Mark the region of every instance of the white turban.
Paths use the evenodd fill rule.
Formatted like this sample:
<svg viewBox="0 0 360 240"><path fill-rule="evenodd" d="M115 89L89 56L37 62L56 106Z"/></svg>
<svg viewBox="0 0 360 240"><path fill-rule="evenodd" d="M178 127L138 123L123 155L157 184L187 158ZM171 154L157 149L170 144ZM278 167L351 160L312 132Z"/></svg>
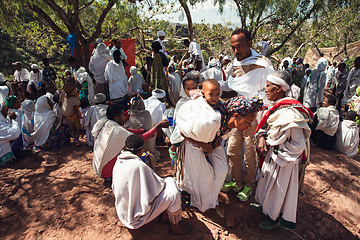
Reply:
<svg viewBox="0 0 360 240"><path fill-rule="evenodd" d="M224 58L224 60L230 60L231 62L231 57L228 55L227 54Z"/></svg>
<svg viewBox="0 0 360 240"><path fill-rule="evenodd" d="M158 98L159 99L160 99L166 96L166 92L164 90L160 89L154 89L152 92L152 96L154 96Z"/></svg>
<svg viewBox="0 0 360 240"><path fill-rule="evenodd" d="M31 69L39 69L39 66L36 64L32 64L31 67Z"/></svg>
<svg viewBox="0 0 360 240"><path fill-rule="evenodd" d="M281 85L282 90L285 92L285 96L290 97L297 99L299 98L300 94L300 88L294 84L293 83L290 87L286 81L272 74L271 74L267 76L267 81L277 85Z"/></svg>
<svg viewBox="0 0 360 240"><path fill-rule="evenodd" d="M157 35L158 37L163 36L165 36L165 32L161 30L159 31L158 31Z"/></svg>

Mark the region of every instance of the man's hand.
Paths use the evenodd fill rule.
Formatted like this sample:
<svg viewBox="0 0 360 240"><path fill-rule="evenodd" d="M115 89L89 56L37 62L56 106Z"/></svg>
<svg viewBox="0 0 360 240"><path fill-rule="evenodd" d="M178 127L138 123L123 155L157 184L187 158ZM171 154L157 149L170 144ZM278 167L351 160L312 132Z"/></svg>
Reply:
<svg viewBox="0 0 360 240"><path fill-rule="evenodd" d="M170 126L170 122L166 119L163 119L163 120L159 122L156 126L157 129L164 128L168 128Z"/></svg>

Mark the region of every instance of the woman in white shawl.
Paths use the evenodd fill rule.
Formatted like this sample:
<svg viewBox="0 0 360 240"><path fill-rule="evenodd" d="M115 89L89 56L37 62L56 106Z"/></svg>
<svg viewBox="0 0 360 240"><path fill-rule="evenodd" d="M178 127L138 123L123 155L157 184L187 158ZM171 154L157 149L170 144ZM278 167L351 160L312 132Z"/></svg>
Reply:
<svg viewBox="0 0 360 240"><path fill-rule="evenodd" d="M313 69L307 80L305 84L304 97L303 102L304 106L314 111L318 105L319 102L323 102L324 98L324 90L326 82L326 76L325 71L328 63L326 59L325 58L321 58L317 63L315 69Z"/></svg>
<svg viewBox="0 0 360 240"><path fill-rule="evenodd" d="M128 113L129 115L128 119L125 124L125 128L128 129L142 129L149 130L155 126L150 113L149 111L145 110L145 105L143 100L138 97L134 97L130 102L131 104L131 108ZM156 149L156 134L149 139L145 141L144 150L144 151L148 151L154 155L156 161L160 159L160 154Z"/></svg>
<svg viewBox="0 0 360 240"><path fill-rule="evenodd" d="M141 89L142 84L145 82L143 77L140 73L139 75L137 68L135 66L131 66L130 68L130 72L132 76L130 77L128 81L129 89L129 93L137 93L138 89Z"/></svg>
<svg viewBox="0 0 360 240"><path fill-rule="evenodd" d="M115 50L113 54L114 60L112 60L106 65L105 74L105 78L108 82L109 80L109 85L110 99L113 100L120 100L125 97L128 91L128 85L127 78L124 66L121 60L121 54L119 50Z"/></svg>
<svg viewBox="0 0 360 240"><path fill-rule="evenodd" d="M10 141L17 139L20 135L21 134L21 130L19 124L15 119L16 119L16 114L10 111L9 118L7 118L8 116L8 110L7 106L3 103L1 103L0 106L0 166L1 166L15 159L15 156L12 150L10 145Z"/></svg>
<svg viewBox="0 0 360 240"><path fill-rule="evenodd" d="M31 135L34 131L34 119L35 109L35 105L33 100L26 100L22 102L22 106L21 107L23 112L22 121L22 127L23 145L25 149L29 144L35 143L34 142L34 140Z"/></svg>
<svg viewBox="0 0 360 240"><path fill-rule="evenodd" d="M70 134L68 126L64 124L62 124L61 120L57 118L55 113L53 110L54 103L48 98L49 97L45 95L38 98L35 109L34 120L34 133L31 134L34 140L36 147L32 150L36 151L40 148L42 150L49 150L53 148L60 148L65 146L69 144L70 140Z"/></svg>
<svg viewBox="0 0 360 240"><path fill-rule="evenodd" d="M41 85L38 84L42 81L42 72L37 64L32 64L31 67L32 71L30 73L30 81L29 81L26 89L29 94L29 98L33 99L37 99L38 93L41 89Z"/></svg>
<svg viewBox="0 0 360 240"><path fill-rule="evenodd" d="M268 230L281 226L293 230L296 226L296 215L298 198L298 194L302 189L302 185L310 148L309 143L309 139L311 131L308 124L314 114L299 102L291 97L291 90L292 80L290 75L284 71L272 73L267 78L266 96L272 103L272 107L265 113L256 130L257 148L261 157L260 164L262 167L256 191L255 199L259 204L251 204L252 208L258 211L262 211L267 217L268 220L260 223L260 228Z"/></svg>
<svg viewBox="0 0 360 240"><path fill-rule="evenodd" d="M105 78L105 74L104 76L106 66L107 64L111 59L109 55L107 53L106 45L103 43L99 43L96 48L95 50L95 54L91 57L89 64L89 68L90 72L94 75L94 78L96 82L97 92L105 94L107 100L109 100L109 83Z"/></svg>

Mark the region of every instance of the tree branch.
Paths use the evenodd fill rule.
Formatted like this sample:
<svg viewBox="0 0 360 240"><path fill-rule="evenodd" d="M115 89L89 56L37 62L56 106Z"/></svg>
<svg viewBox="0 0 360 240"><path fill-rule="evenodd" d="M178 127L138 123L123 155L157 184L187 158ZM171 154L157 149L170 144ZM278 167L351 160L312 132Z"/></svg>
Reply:
<svg viewBox="0 0 360 240"><path fill-rule="evenodd" d="M79 8L78 12L79 10L79 12L86 8L90 6L94 3L95 0L93 0L91 1Z"/></svg>

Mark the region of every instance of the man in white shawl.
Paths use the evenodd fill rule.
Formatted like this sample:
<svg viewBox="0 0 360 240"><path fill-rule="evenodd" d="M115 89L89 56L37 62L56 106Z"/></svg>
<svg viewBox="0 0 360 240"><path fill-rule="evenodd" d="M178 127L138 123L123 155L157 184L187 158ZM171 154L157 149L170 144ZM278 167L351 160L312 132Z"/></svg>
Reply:
<svg viewBox="0 0 360 240"><path fill-rule="evenodd" d="M288 229L295 229L296 225L296 214L297 210L298 194L302 189L302 184L310 148L309 139L311 131L308 124L313 114L299 102L291 97L291 90L292 80L290 75L285 71L281 71L267 76L267 82L266 93L268 100L272 102L271 108L265 113L256 130L257 148L260 156L265 157L259 161L262 166L261 171L256 190L255 199L259 204L255 203L251 205L253 209L263 212L267 217L267 221L261 222L259 227L265 230L270 230L277 227L282 226Z"/></svg>
<svg viewBox="0 0 360 240"><path fill-rule="evenodd" d="M91 57L89 64L89 68L90 72L94 75L94 78L96 82L97 92L105 94L107 100L109 100L109 82L105 79L105 75L104 74L107 63L110 61L110 57L107 53L106 45L102 42L97 45L97 46L95 50L95 54Z"/></svg>
<svg viewBox="0 0 360 240"><path fill-rule="evenodd" d="M131 75L128 81L129 91L129 93L137 93L138 90L141 89L142 84L145 82L143 76L140 74L139 74L137 69L136 66L131 66L130 68L130 72L132 76Z"/></svg>
<svg viewBox="0 0 360 240"><path fill-rule="evenodd" d="M89 146L94 146L94 138L91 132L95 124L101 119L106 117L106 110L109 106L105 104L106 102L106 97L103 93L100 93L96 94L94 99L95 105L90 107L85 114L84 123L86 131L86 138Z"/></svg>
<svg viewBox="0 0 360 240"><path fill-rule="evenodd" d="M251 99L255 96L265 100L266 77L274 71L271 63L267 58L260 55L251 48L252 44L251 34L245 29L237 29L232 33L231 40L231 44L235 57L233 70L228 80L220 82L222 91L236 91L239 96L245 96ZM255 120L250 128L242 132L237 130L229 139L227 152L231 169L231 174L235 182L225 183L223 189L232 189L237 192L239 192L237 196L240 201L246 201L250 195L254 186L256 171L256 157L254 143L254 131L258 122ZM243 165L242 162L241 150L245 144L244 158L245 166L245 173L241 171ZM261 112L259 112L257 117L261 116Z"/></svg>
<svg viewBox="0 0 360 240"><path fill-rule="evenodd" d="M339 123L340 122L339 117L339 113L335 106L337 101L335 95L326 95L321 107L315 112L314 119L310 127L312 131L311 136L311 140L317 145L322 148L327 149L332 149L334 145L335 141L335 135L338 129Z"/></svg>
<svg viewBox="0 0 360 240"><path fill-rule="evenodd" d="M109 51L111 59L115 59L113 57L113 53L117 50L119 50L121 54L120 58L122 61L126 61L127 60L127 56L121 46L121 40L117 39L115 39L114 41L113 39L114 45L110 51Z"/></svg>
<svg viewBox="0 0 360 240"><path fill-rule="evenodd" d="M220 67L220 63L219 60L215 59L212 59L209 63L209 68L205 71L201 73L201 75L204 79L205 80L210 79L214 79L218 81L219 82L226 79L223 79L223 73Z"/></svg>
<svg viewBox="0 0 360 240"><path fill-rule="evenodd" d="M347 79L347 83L346 88L344 93L344 97L343 101L346 102L350 100L353 95L354 97L356 90L356 89L360 84L360 57L356 57L354 62L354 66L351 70L349 74Z"/></svg>
<svg viewBox="0 0 360 240"><path fill-rule="evenodd" d="M170 99L174 106L175 106L178 100L179 100L181 87L181 78L179 74L172 68L171 70L169 67L168 71L169 71L168 77L171 89L172 90L168 89L169 93Z"/></svg>
<svg viewBox="0 0 360 240"><path fill-rule="evenodd" d="M9 114L9 118L7 118L8 116L8 110L7 106L3 103L1 103L0 106L0 166L2 166L11 161L15 159L15 156L11 149L10 142L11 140L15 140L16 139L20 136L21 132L21 130L18 122L15 120L17 116L14 112L10 112Z"/></svg>
<svg viewBox="0 0 360 240"><path fill-rule="evenodd" d="M170 235L178 235L187 234L192 230L192 226L188 224L180 223L181 219L181 198L180 193L176 186L174 179L170 177L164 178L159 177L154 171L143 162L140 158L143 152L143 147L144 141L140 136L132 135L125 140L125 148L117 158L113 171L113 176L112 187L115 198L115 207L120 221L128 228L133 229L137 229L153 220L165 211L167 213L161 217L168 220L170 224Z"/></svg>
<svg viewBox="0 0 360 240"><path fill-rule="evenodd" d="M314 68L306 81L305 85L303 102L304 106L315 112L319 102L323 102L324 90L326 82L326 76L325 71L328 64L328 61L323 57L317 61L315 70Z"/></svg>
<svg viewBox="0 0 360 240"><path fill-rule="evenodd" d="M189 57L188 61L189 63L193 61L198 58L201 58L202 62L202 67L204 67L206 66L204 60L201 50L200 46L195 42L196 41L191 42L187 39L184 40L184 44L187 48L188 46L188 51Z"/></svg>
<svg viewBox="0 0 360 240"><path fill-rule="evenodd" d="M110 100L120 100L124 99L124 98L128 92L128 84L127 77L123 63L121 60L121 54L119 50L117 50L113 52L113 60L107 63L105 70L105 78L109 83Z"/></svg>
<svg viewBox="0 0 360 240"><path fill-rule="evenodd" d="M80 91L80 98L88 99L90 105L94 105L94 100L95 92L93 84L93 81L88 73L87 73L85 68L79 65L76 58L72 56L68 58L68 63L74 70L73 72L74 76L78 82L82 85L82 87Z"/></svg>
<svg viewBox="0 0 360 240"><path fill-rule="evenodd" d="M92 132L95 140L94 144L93 163L93 167L95 172L98 176L106 179L112 177L112 172L117 156L123 148L125 143L126 138L134 133L137 134L141 134L141 135L145 141L149 139L156 133L158 128L170 126L167 120L162 121L154 127L146 132L144 129L126 129L122 127L125 123L125 116L124 111L122 105L118 104L112 104L107 108L106 113L107 117L99 120L94 126Z"/></svg>
<svg viewBox="0 0 360 240"><path fill-rule="evenodd" d="M155 124L159 123L162 119L163 114L166 109L165 105L159 100L163 98L167 95L166 94L165 91L161 89L154 89L152 92L152 96L145 100L144 99L145 109L149 111Z"/></svg>
<svg viewBox="0 0 360 240"><path fill-rule="evenodd" d="M356 156L358 147L359 145L359 129L356 122L355 123L356 114L354 111L350 111L345 114L345 120L341 121L338 128L336 135L335 148L336 149L350 157Z"/></svg>

